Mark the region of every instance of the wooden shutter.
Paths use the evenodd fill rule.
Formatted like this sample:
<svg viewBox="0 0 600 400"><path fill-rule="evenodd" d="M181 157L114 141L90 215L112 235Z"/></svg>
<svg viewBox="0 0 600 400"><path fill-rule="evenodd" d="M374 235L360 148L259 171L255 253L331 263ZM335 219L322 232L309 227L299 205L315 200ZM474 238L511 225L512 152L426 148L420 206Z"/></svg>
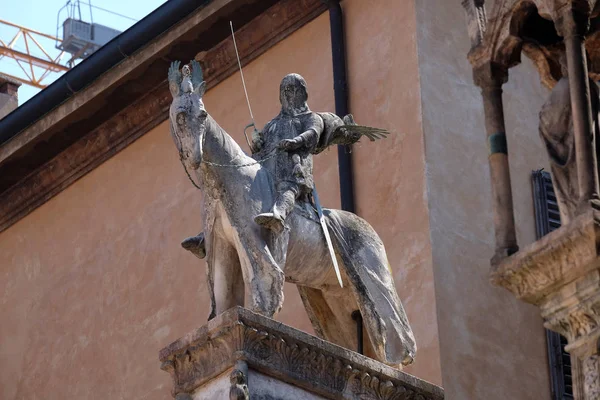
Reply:
<svg viewBox="0 0 600 400"><path fill-rule="evenodd" d="M569 354L563 349L567 343L567 339L555 332L546 329L547 339L547 344L553 400L570 400L574 398L573 393L571 369L571 359ZM557 202L551 179L551 174L542 170L532 172L537 239L547 234L560 227L560 216Z"/></svg>

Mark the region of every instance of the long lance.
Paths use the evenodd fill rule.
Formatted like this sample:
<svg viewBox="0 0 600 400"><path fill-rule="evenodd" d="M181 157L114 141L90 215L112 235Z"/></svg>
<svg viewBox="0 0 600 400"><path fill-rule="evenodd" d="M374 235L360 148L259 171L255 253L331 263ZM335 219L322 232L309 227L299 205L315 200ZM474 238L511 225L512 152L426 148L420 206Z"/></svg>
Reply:
<svg viewBox="0 0 600 400"><path fill-rule="evenodd" d="M244 91L246 98L249 111L251 119L251 123L248 124L244 129L244 135L248 145L252 153L254 150L252 144L248 138L247 131L248 128L253 127L254 129L254 134L258 133L255 123L254 118L251 107L246 86L238 50L233 27L232 21L230 21L230 25L233 42L237 60L239 69Z"/></svg>
<svg viewBox="0 0 600 400"><path fill-rule="evenodd" d="M343 284L339 267L332 243L328 228L326 224L325 218L323 212L316 189L314 186L312 193L319 219L327 244L330 256L332 260L337 278L340 285L343 289Z"/></svg>

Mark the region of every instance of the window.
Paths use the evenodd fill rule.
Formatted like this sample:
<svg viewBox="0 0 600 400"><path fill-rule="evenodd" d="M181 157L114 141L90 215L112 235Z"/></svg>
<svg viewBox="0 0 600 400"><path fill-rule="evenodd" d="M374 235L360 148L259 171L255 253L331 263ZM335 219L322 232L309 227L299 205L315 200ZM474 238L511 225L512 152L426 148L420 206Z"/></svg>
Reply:
<svg viewBox="0 0 600 400"><path fill-rule="evenodd" d="M542 170L532 172L536 227L536 231L538 239L547 234L560 227L560 216L550 174ZM547 330L547 341L548 353L553 400L570 400L574 398L573 393L570 355L563 349L567 343L567 339L555 332Z"/></svg>

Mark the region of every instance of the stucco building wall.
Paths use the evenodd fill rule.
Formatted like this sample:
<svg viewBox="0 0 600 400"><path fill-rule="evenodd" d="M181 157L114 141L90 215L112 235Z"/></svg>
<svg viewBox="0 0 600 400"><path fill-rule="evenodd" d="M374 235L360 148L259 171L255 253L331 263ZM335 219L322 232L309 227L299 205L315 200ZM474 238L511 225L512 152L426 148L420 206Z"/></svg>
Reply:
<svg viewBox="0 0 600 400"><path fill-rule="evenodd" d="M417 341L418 355L415 364L405 370L436 384L441 384L438 332L429 231L429 221L425 185L425 168L417 51L415 6L413 2L390 0L371 2L359 0L345 0L343 4L346 22L350 100L350 110L359 123L388 129L392 134L388 139L373 143L366 140L354 147L354 161L357 213L371 223L384 241L400 297L403 301Z"/></svg>
<svg viewBox="0 0 600 400"><path fill-rule="evenodd" d="M417 31L427 175L427 184L442 367L443 385L448 399L550 399L550 389L546 353L545 335L538 309L517 301L509 292L493 287L488 281L489 261L493 253L493 240L490 181L481 95L472 80L471 68L466 58L470 46L462 8L458 2L419 0L417 4ZM510 71L510 82L504 86L504 101L516 220L519 244L524 245L535 240L531 183L531 171L548 165L537 131L538 113L547 94L530 62L524 59L522 64Z"/></svg>
<svg viewBox="0 0 600 400"><path fill-rule="evenodd" d="M200 231L199 194L187 180L164 122L0 235L0 338L0 398L38 399L70 397L163 399L169 396L170 377L158 368L157 352L161 347L207 321L208 307L204 264L179 247L180 240ZM348 37L351 108L358 122L385 127L396 133L384 143L361 143L354 148L358 212L373 224L384 240L400 294L420 345L416 363L407 371L440 385L441 377L426 197L414 9L411 4L389 0L368 6L360 0L346 0L344 4ZM309 103L314 110L333 110L333 90L328 17L325 13L248 65L244 70L257 125L261 126L279 112L278 89L280 78L293 71L304 75L309 85ZM235 74L208 92L204 100L208 111L245 148L241 128L248 123L249 118L239 76ZM325 207L339 207L337 156L334 148L315 159L316 181ZM312 331L294 286L287 286L284 308L278 319L297 328Z"/></svg>

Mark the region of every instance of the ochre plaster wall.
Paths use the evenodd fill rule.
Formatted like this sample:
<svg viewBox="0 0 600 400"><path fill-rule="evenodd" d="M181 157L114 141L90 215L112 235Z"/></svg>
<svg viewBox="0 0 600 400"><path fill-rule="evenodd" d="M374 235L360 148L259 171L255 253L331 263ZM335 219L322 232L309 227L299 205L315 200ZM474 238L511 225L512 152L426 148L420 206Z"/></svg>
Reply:
<svg viewBox="0 0 600 400"><path fill-rule="evenodd" d="M425 183L425 170L417 53L415 7L413 1L381 0L377 1L345 0L343 4L346 20L349 86L351 96L350 109L358 123L386 128L393 134L387 139L373 144L366 140L354 146L354 160L357 212L372 224L384 241L400 297L403 301L417 341L418 351L415 364L405 370L441 386L441 373L430 239Z"/></svg>
<svg viewBox="0 0 600 400"><path fill-rule="evenodd" d="M433 0L419 0L417 4L417 32L426 156L427 181L434 269L443 381L447 400L481 399L550 399L550 389L544 332L538 310L517 300L508 292L491 286L488 279L489 260L493 253L493 240L490 183L482 103L479 91L472 82L471 69L466 57L470 45L462 9L458 3ZM545 152L538 138L537 125L538 112L547 94L531 64L525 59L523 64L511 70L504 97L515 209L520 245L536 240L531 183L531 171L547 166Z"/></svg>
<svg viewBox="0 0 600 400"><path fill-rule="evenodd" d="M205 323L208 311L204 264L178 246L181 240L200 231L199 194L184 177L166 121L0 235L0 399L109 398L168 399L171 378L159 369L158 349ZM439 384L441 378L426 206L413 7L390 0L369 8L359 0L344 1L347 17L351 106L359 122L388 128L397 134L380 144L362 143L355 148L358 212L374 225L386 244L400 294L412 323L420 349L415 366L407 371ZM244 68L256 122L260 127L279 112L278 89L280 78L293 71L304 75L309 84L310 106L316 110L333 110L333 98L328 15L324 14ZM205 99L207 110L242 145L241 129L249 120L239 75L232 76L207 93ZM338 178L336 149L316 157L317 184L325 207L339 207ZM286 286L286 303L278 319L297 328L312 331L294 286Z"/></svg>

